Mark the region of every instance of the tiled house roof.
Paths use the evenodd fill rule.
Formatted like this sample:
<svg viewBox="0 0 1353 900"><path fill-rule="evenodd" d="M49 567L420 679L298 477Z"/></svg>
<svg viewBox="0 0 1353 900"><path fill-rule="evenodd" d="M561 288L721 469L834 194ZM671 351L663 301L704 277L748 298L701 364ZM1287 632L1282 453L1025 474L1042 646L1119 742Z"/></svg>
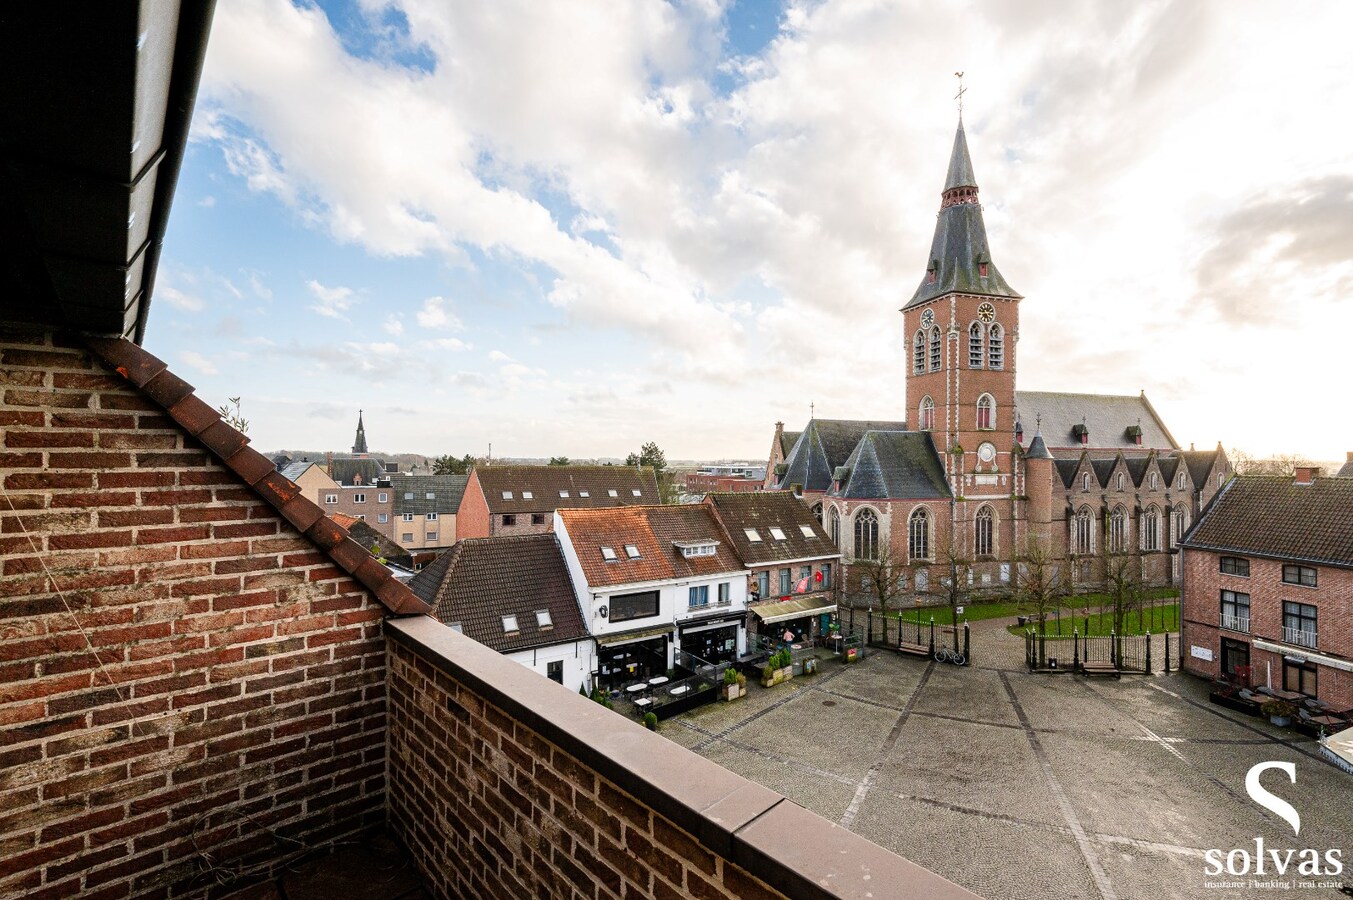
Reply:
<svg viewBox="0 0 1353 900"><path fill-rule="evenodd" d="M430 608L401 583L363 547L354 541L343 528L324 515L319 506L302 496L297 485L277 472L271 460L247 446L249 439L223 421L218 413L193 393L193 386L169 372L165 363L127 339L87 337L86 342L93 351L193 437L343 569L368 588L389 611L401 614L427 613Z"/></svg>
<svg viewBox="0 0 1353 900"><path fill-rule="evenodd" d="M1336 477L1353 477L1353 452L1349 452L1347 461L1337 472Z"/></svg>
<svg viewBox="0 0 1353 900"><path fill-rule="evenodd" d="M372 555L389 563L412 568L413 562L410 552L390 537L382 533L363 520L357 520L345 526L353 540L368 550ZM333 518L338 519L341 514L335 514Z"/></svg>
<svg viewBox="0 0 1353 900"><path fill-rule="evenodd" d="M289 462L278 470L285 478L294 481L298 480L304 473L308 469L316 464L312 462L303 460Z"/></svg>
<svg viewBox="0 0 1353 900"><path fill-rule="evenodd" d="M657 503L660 499L655 474L650 467L604 466L514 466L477 466L474 472L480 483L490 513L495 515L547 512L563 508L596 508Z"/></svg>
<svg viewBox="0 0 1353 900"><path fill-rule="evenodd" d="M390 479L394 514L399 515L405 513L424 515L431 513L454 515L458 509L469 479L468 475L425 475L391 474Z"/></svg>
<svg viewBox="0 0 1353 900"><path fill-rule="evenodd" d="M1218 456L1218 450L1210 450L1206 451L1184 451L1180 454L1189 471L1190 478L1195 486L1205 482L1213 468Z"/></svg>
<svg viewBox="0 0 1353 900"><path fill-rule="evenodd" d="M1081 441L1073 429L1084 424L1089 433L1087 448L1158 449L1177 449L1178 446L1144 394L1124 396L1055 392L1016 391L1015 398L1019 422L1027 429L1032 429L1039 421L1048 448L1081 448ZM1129 430L1139 426L1142 432L1142 442L1139 446L1129 435Z"/></svg>
<svg viewBox="0 0 1353 900"><path fill-rule="evenodd" d="M709 508L702 504L600 509L566 509L558 511L569 541L578 558L589 586L608 586L687 577L698 577L745 570ZM713 555L686 558L674 542L706 542L718 542ZM616 559L608 561L601 550L602 546L614 550ZM638 558L629 558L625 545L632 545L638 550Z"/></svg>
<svg viewBox="0 0 1353 900"><path fill-rule="evenodd" d="M420 572L410 583L412 590L434 607L433 615L447 625L458 624L465 635L501 653L579 640L588 634L567 568L554 534L537 534L471 539L461 542ZM515 617L517 630L505 631L504 616ZM541 626L536 615L540 610L549 612L549 625Z"/></svg>
<svg viewBox="0 0 1353 900"><path fill-rule="evenodd" d="M748 566L798 559L839 556L840 552L833 544L814 515L800 499L786 492L727 492L706 494L705 502L714 512L737 556ZM752 541L745 529L754 529L761 540ZM776 537L771 531L772 526L778 529L783 538Z"/></svg>
<svg viewBox="0 0 1353 900"><path fill-rule="evenodd" d="M1224 487L1180 544L1188 548L1243 553L1353 568L1353 480L1341 478L1316 478L1311 484L1297 484L1291 476L1237 476Z"/></svg>
<svg viewBox="0 0 1353 900"><path fill-rule="evenodd" d="M378 479L387 477L384 463L380 460L372 458L357 458L341 457L332 459L329 468L329 476L341 485L352 486L356 484L356 476L361 475L361 485L374 486Z"/></svg>
<svg viewBox="0 0 1353 900"><path fill-rule="evenodd" d="M852 499L940 499L950 497L950 491L939 456L929 432L869 431L860 440L855 450L844 464L845 478L838 489L827 492L831 496Z"/></svg>

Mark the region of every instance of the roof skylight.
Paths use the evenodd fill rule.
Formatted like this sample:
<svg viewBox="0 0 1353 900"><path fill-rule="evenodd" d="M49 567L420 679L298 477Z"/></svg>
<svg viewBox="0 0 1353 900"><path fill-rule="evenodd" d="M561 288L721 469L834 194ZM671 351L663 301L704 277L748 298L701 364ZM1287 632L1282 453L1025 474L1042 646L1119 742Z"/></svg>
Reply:
<svg viewBox="0 0 1353 900"><path fill-rule="evenodd" d="M800 529L804 537L812 538L815 534L813 528L807 525L799 525Z"/></svg>
<svg viewBox="0 0 1353 900"><path fill-rule="evenodd" d="M744 532L748 540L752 542L761 542L762 538L758 531L753 528L745 528Z"/></svg>
<svg viewBox="0 0 1353 900"><path fill-rule="evenodd" d="M772 538L775 540L782 541L787 539L784 532L780 527L771 527L769 530Z"/></svg>
<svg viewBox="0 0 1353 900"><path fill-rule="evenodd" d="M630 559L636 559L640 558L640 552L636 545L630 544L626 544L624 548L627 556Z"/></svg>
<svg viewBox="0 0 1353 900"><path fill-rule="evenodd" d="M618 559L616 552L612 547L606 546L600 546L600 552L606 562L615 561Z"/></svg>
<svg viewBox="0 0 1353 900"><path fill-rule="evenodd" d="M552 618L549 610L538 610L535 614L538 627L543 628L547 628L552 627Z"/></svg>
<svg viewBox="0 0 1353 900"><path fill-rule="evenodd" d="M608 489L608 496L614 498L618 496L618 493L616 489Z"/></svg>
<svg viewBox="0 0 1353 900"><path fill-rule="evenodd" d="M517 632L519 628L516 616L514 615L504 615L502 617L503 629L505 633Z"/></svg>
<svg viewBox="0 0 1353 900"><path fill-rule="evenodd" d="M533 499L533 492L524 490L521 495L523 499Z"/></svg>
<svg viewBox="0 0 1353 900"><path fill-rule="evenodd" d="M507 500L513 500L513 491L502 491L502 499Z"/></svg>

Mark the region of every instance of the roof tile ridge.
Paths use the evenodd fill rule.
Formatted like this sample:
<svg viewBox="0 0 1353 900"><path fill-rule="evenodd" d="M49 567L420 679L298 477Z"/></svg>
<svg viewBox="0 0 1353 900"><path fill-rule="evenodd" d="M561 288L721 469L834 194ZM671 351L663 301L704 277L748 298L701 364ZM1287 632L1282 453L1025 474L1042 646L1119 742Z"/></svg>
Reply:
<svg viewBox="0 0 1353 900"><path fill-rule="evenodd" d="M301 495L299 487L276 471L271 461L248 446L248 437L222 420L221 415L195 395L193 386L169 371L165 363L128 339L82 336L91 351L165 411L173 421L202 443L208 451L342 568L364 585L387 609L398 614L428 613L432 609L397 579L339 525L326 517L318 506Z"/></svg>

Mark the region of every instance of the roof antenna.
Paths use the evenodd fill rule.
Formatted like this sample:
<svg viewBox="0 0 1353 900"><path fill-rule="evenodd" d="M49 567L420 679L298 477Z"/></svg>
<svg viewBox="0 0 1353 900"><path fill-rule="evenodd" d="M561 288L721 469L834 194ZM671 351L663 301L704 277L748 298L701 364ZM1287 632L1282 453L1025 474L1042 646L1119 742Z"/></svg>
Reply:
<svg viewBox="0 0 1353 900"><path fill-rule="evenodd" d="M967 90L963 85L962 80L964 76L964 72L954 72L959 81L959 88L955 98L958 102L958 109L960 121L962 119L963 107L963 97Z"/></svg>

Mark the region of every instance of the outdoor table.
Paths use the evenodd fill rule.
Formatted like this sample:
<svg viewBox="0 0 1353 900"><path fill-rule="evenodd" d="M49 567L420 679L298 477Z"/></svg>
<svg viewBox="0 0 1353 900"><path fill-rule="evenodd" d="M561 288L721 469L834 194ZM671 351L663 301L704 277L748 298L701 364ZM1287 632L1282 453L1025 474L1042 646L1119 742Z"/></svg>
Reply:
<svg viewBox="0 0 1353 900"><path fill-rule="evenodd" d="M646 682L637 682L639 683L632 684L625 687L626 692L633 694L646 690L648 686Z"/></svg>
<svg viewBox="0 0 1353 900"><path fill-rule="evenodd" d="M648 698L639 698L634 701L634 705L641 708L646 707L652 704L652 700Z"/></svg>
<svg viewBox="0 0 1353 900"><path fill-rule="evenodd" d="M660 675L649 679L647 683L651 686L658 686L667 683L670 679L664 675Z"/></svg>
<svg viewBox="0 0 1353 900"><path fill-rule="evenodd" d="M1271 696L1289 702L1299 702L1304 699L1305 695L1275 688L1270 689Z"/></svg>
<svg viewBox="0 0 1353 900"><path fill-rule="evenodd" d="M689 690L689 686L681 685L670 689L669 693L676 696L679 696L685 693Z"/></svg>

